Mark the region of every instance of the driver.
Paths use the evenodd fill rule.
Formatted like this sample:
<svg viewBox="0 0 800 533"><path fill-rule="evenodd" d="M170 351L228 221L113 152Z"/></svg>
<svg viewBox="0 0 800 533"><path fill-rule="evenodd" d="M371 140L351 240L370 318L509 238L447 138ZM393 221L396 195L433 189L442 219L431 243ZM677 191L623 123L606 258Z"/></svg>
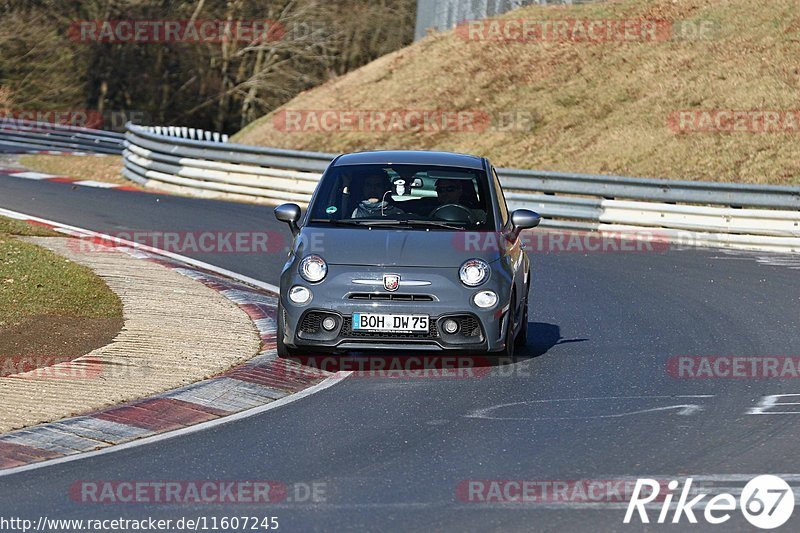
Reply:
<svg viewBox="0 0 800 533"><path fill-rule="evenodd" d="M370 218L381 217L391 215L403 214L403 211L391 204L386 199L387 194L390 190L389 181L385 175L373 174L366 177L363 184L363 194L365 199L361 201L353 212L350 218Z"/></svg>
<svg viewBox="0 0 800 533"><path fill-rule="evenodd" d="M439 179L436 183L436 191L439 205L454 204L462 204L462 196L463 192L462 183L460 180L450 179Z"/></svg>
<svg viewBox="0 0 800 533"><path fill-rule="evenodd" d="M442 178L437 181L435 186L437 194L438 207L431 213L435 213L440 207L447 205L455 205L462 206L470 215L470 222L484 223L486 219L486 212L480 209L475 208L471 201L465 198L464 184L464 180ZM467 182L469 187L472 182Z"/></svg>

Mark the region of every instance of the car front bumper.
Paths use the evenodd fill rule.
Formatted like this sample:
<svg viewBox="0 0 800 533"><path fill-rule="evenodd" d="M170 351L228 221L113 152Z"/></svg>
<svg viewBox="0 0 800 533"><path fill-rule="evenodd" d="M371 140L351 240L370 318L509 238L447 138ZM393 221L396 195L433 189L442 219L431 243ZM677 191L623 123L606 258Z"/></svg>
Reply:
<svg viewBox="0 0 800 533"><path fill-rule="evenodd" d="M424 350L458 352L467 354L500 351L505 347L504 334L509 309L511 278L495 270L486 282L475 288L466 288L458 279L457 268L421 268L361 267L329 265L328 275L322 282L314 284L306 282L291 268L286 269L281 278L281 299L283 314L278 320L283 320L284 344L297 350L326 352L358 350ZM373 313L429 316L429 331L425 333L411 333L389 332L373 333L354 331L351 326L353 313ZM307 287L312 293L311 301L302 305L294 304L287 298L288 289L296 285ZM498 303L490 309L479 308L472 300L475 293L492 289L498 296ZM383 286L383 275L388 273L400 275L400 287L394 292L386 291ZM449 318L454 319L460 325L456 334L447 334L442 328L442 323ZM337 324L333 330L327 331L320 325L326 316L333 317Z"/></svg>

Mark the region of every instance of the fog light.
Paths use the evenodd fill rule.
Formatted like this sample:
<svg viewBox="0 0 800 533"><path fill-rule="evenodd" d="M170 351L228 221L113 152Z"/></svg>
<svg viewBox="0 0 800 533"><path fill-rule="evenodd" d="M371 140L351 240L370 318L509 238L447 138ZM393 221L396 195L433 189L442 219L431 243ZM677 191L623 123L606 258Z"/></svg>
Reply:
<svg viewBox="0 0 800 533"><path fill-rule="evenodd" d="M330 331L334 330L336 326L336 321L334 318L330 317L326 317L322 322L322 326L325 330Z"/></svg>
<svg viewBox="0 0 800 533"><path fill-rule="evenodd" d="M312 295L310 290L304 287L300 286L295 286L290 289L288 297L294 303L298 304L302 304L306 303L310 300Z"/></svg>
<svg viewBox="0 0 800 533"><path fill-rule="evenodd" d="M453 334L457 332L458 328L458 323L451 319L448 319L444 321L443 326L444 331L449 334Z"/></svg>
<svg viewBox="0 0 800 533"><path fill-rule="evenodd" d="M475 294L473 300L476 305L481 308L490 308L497 304L498 299L497 295L492 291L482 291Z"/></svg>

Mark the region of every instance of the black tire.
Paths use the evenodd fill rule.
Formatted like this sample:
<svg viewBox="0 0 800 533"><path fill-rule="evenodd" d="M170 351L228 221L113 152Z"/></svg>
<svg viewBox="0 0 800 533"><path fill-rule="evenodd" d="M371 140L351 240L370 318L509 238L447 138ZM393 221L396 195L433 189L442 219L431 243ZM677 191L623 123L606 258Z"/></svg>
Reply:
<svg viewBox="0 0 800 533"><path fill-rule="evenodd" d="M276 319L277 323L277 339L276 346L277 356L283 358L288 358L296 354L284 343L284 336L285 334L283 324L283 311L282 304L279 302L277 310L277 315Z"/></svg>
<svg viewBox="0 0 800 533"><path fill-rule="evenodd" d="M515 337L514 332L516 325L514 321L515 315L515 296L512 296L512 300L508 314L508 321L505 336L505 347L502 351L496 352L497 359L505 360L508 362L512 362L514 357L515 347Z"/></svg>
<svg viewBox="0 0 800 533"><path fill-rule="evenodd" d="M528 341L528 322L529 318L528 303L528 298L530 289L530 285L525 285L525 293L523 303L521 320L520 321L520 330L516 338L516 343L518 347L523 347L527 345ZM528 271L527 278L530 284L530 275Z"/></svg>
<svg viewBox="0 0 800 533"><path fill-rule="evenodd" d="M528 339L528 302L526 297L523 303L522 316L520 322L520 330L517 335L515 342L518 347L523 347L527 345Z"/></svg>

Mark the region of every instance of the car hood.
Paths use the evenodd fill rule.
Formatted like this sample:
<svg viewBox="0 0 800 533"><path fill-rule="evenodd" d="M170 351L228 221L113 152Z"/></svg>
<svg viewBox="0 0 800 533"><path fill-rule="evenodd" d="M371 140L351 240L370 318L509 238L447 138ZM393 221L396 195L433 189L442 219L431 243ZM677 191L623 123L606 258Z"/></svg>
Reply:
<svg viewBox="0 0 800 533"><path fill-rule="evenodd" d="M458 267L469 258L480 258L490 263L501 257L498 234L494 233L408 229L364 228L332 228L304 227L295 242L295 254L302 257L311 254L316 254L332 265L436 267Z"/></svg>

